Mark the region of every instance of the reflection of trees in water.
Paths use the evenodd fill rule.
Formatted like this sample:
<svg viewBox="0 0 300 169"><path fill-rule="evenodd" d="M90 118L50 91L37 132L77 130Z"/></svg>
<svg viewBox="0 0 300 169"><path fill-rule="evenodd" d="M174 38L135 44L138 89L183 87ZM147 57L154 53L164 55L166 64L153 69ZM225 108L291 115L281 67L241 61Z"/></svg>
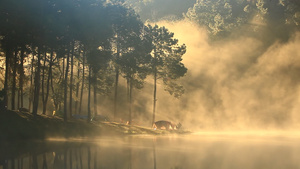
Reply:
<svg viewBox="0 0 300 169"><path fill-rule="evenodd" d="M45 169L48 169L47 163L46 154L43 154L43 167L41 168Z"/></svg>
<svg viewBox="0 0 300 169"><path fill-rule="evenodd" d="M158 165L157 164L157 160L164 162L162 161L167 159L163 158L159 159L157 159L157 153L159 156L159 152L156 151L156 141L154 138L153 143L152 150L153 154L152 152L153 156L153 168L156 169L157 169L157 165L159 169L160 168L163 167ZM177 166L173 167L169 168L171 169L183 169L183 167ZM160 164L162 164L161 162Z"/></svg>
<svg viewBox="0 0 300 169"><path fill-rule="evenodd" d="M151 147L148 149L142 149L130 146L121 146L117 145L110 147L103 147L91 144L83 144L69 146L64 144L54 148L52 147L45 147L42 151L40 147L36 148L30 148L28 152L17 153L13 156L7 157L5 158L0 156L0 169L136 169L141 167L145 167L150 169L153 168L153 161L154 163L154 169L156 169L156 156L155 147L153 144L153 153Z"/></svg>
<svg viewBox="0 0 300 169"><path fill-rule="evenodd" d="M33 149L32 152L23 154L22 155L16 154L17 157L13 157L9 156L0 158L0 169L57 169L89 169L94 168L94 169L98 168L97 165L97 149L91 151L90 146L86 147L70 148L66 148L55 150L49 150L45 152L39 152ZM91 166L93 160L95 166Z"/></svg>
<svg viewBox="0 0 300 169"><path fill-rule="evenodd" d="M154 169L156 169L156 155L155 142L154 141L156 140L153 140L153 164L154 162L153 166L154 164Z"/></svg>

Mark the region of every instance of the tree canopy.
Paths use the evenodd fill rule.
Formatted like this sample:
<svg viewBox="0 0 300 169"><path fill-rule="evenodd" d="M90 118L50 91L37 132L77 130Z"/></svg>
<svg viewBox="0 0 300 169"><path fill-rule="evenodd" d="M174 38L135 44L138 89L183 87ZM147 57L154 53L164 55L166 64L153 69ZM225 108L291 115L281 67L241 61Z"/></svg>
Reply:
<svg viewBox="0 0 300 169"><path fill-rule="evenodd" d="M256 31L258 27L267 26L272 32L276 32L277 36L282 39L286 38L291 31L286 31L293 29L299 29L299 12L300 6L298 1L290 0L230 0L197 0L193 7L189 8L184 16L190 20L199 24L199 25L207 27L207 29L212 38L217 38L224 37L228 35L233 33L238 28L240 28L246 24L251 26Z"/></svg>

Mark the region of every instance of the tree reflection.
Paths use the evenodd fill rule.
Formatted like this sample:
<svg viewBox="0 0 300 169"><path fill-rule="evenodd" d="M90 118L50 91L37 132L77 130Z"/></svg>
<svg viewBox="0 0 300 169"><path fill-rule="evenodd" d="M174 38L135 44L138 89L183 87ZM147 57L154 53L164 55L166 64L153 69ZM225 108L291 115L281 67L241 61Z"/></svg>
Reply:
<svg viewBox="0 0 300 169"><path fill-rule="evenodd" d="M37 154L34 152L32 155L32 168L34 169L38 169L38 163ZM14 169L13 166L12 169Z"/></svg>
<svg viewBox="0 0 300 169"><path fill-rule="evenodd" d="M64 162L62 157L62 153L60 151L56 151L54 154L53 152L54 156L53 167L59 169L60 168L64 168Z"/></svg>
<svg viewBox="0 0 300 169"><path fill-rule="evenodd" d="M153 163L154 169L156 169L156 153L155 144L155 140L153 140Z"/></svg>
<svg viewBox="0 0 300 169"><path fill-rule="evenodd" d="M97 152L98 152L96 147L94 157L94 169L95 169L99 168L97 166L97 160L98 162L97 157Z"/></svg>
<svg viewBox="0 0 300 169"><path fill-rule="evenodd" d="M43 169L48 169L46 155L46 153L44 153L43 156Z"/></svg>
<svg viewBox="0 0 300 169"><path fill-rule="evenodd" d="M87 143L83 143L77 144L73 143L57 143L48 147L39 146L31 147L27 150L30 152L20 153L15 153L15 155L7 157L0 157L0 169L103 169L101 168L110 169L135 169L140 168L140 165L146 167L145 162L147 162L147 167L156 169L156 152L155 143L153 143L153 147L149 149L139 149L137 150L135 146L131 146L135 141L130 139L125 141L130 144L119 147L115 145L108 147L102 147L98 145ZM154 167L151 167L153 163Z"/></svg>
<svg viewBox="0 0 300 169"><path fill-rule="evenodd" d="M21 159L18 159L18 169L23 169L23 158L19 158Z"/></svg>
<svg viewBox="0 0 300 169"><path fill-rule="evenodd" d="M73 165L72 156L72 149L69 150L70 158L70 169L72 169L72 163Z"/></svg>
<svg viewBox="0 0 300 169"><path fill-rule="evenodd" d="M91 161L91 151L89 146L88 146L87 150L88 152L88 156L87 154L88 160L87 159L88 164L88 169L91 169L90 163Z"/></svg>

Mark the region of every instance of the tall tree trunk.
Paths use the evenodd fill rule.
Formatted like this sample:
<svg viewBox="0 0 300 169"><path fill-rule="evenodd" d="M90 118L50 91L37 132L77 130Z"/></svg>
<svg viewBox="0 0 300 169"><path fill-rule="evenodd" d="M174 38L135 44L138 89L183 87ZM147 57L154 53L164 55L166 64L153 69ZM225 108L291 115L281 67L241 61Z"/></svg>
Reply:
<svg viewBox="0 0 300 169"><path fill-rule="evenodd" d="M13 58L13 52L11 48L9 46L7 50L6 48L6 64L5 62L6 66L5 73L4 90L4 101L3 105L4 103L3 107L6 108L7 108L8 104L8 86L9 76L10 66L9 62L10 64L10 59Z"/></svg>
<svg viewBox="0 0 300 169"><path fill-rule="evenodd" d="M127 79L127 89L128 105L129 111L128 124L132 124L132 89L133 85L132 83L132 79L131 77Z"/></svg>
<svg viewBox="0 0 300 169"><path fill-rule="evenodd" d="M88 88L88 122L90 122L91 118L91 109L89 108L91 108L90 104L91 100L90 102L91 98L90 100L91 96L91 68L89 65L89 73L88 77L89 81Z"/></svg>
<svg viewBox="0 0 300 169"><path fill-rule="evenodd" d="M156 109L156 105L157 97L156 99L157 87L157 72L155 69L154 76L154 85L153 100L153 115L152 124L151 127L155 122L155 117Z"/></svg>
<svg viewBox="0 0 300 169"><path fill-rule="evenodd" d="M83 93L85 78L85 61L86 53L84 50L83 57L83 61L82 65L83 63L82 74L82 83L81 90L80 99L79 108L79 112L77 113L81 114L82 106L83 97Z"/></svg>
<svg viewBox="0 0 300 169"><path fill-rule="evenodd" d="M79 88L80 80L79 82L80 76L80 62L78 62L77 69L77 73L78 81L76 83L76 98L77 98L75 102L75 114L77 114L79 99L78 101L79 93Z"/></svg>
<svg viewBox="0 0 300 169"><path fill-rule="evenodd" d="M72 113L73 115L72 110L72 106L73 94L72 96L73 92L73 62L74 52L75 42L73 41L71 56L71 68L70 83L70 88L69 103L69 111L71 119L72 117Z"/></svg>
<svg viewBox="0 0 300 169"><path fill-rule="evenodd" d="M40 64L41 57L40 46L38 49L38 53L37 58L38 56L37 64L37 68L35 72L34 83L34 90L33 107L33 114L36 115L37 115L37 113L39 101L40 84L40 74L41 62Z"/></svg>
<svg viewBox="0 0 300 169"><path fill-rule="evenodd" d="M33 84L34 70L33 72L34 66L34 55L32 55L31 66L31 75L30 84L29 99L29 106L28 104L29 113L31 110L31 108L33 100Z"/></svg>
<svg viewBox="0 0 300 169"><path fill-rule="evenodd" d="M52 69L51 70L51 74L50 78L52 78L50 80L52 93L54 94L55 92L53 84L53 80ZM53 99L54 104L55 108L55 112L57 112L58 111L60 106L59 105L58 101L55 99ZM59 63L59 59L56 58L58 61ZM61 78L63 76L60 76L60 80ZM54 60L53 61L54 63ZM52 61L51 62L52 64Z"/></svg>
<svg viewBox="0 0 300 169"><path fill-rule="evenodd" d="M97 110L97 78L96 73L93 74L94 78L94 115L95 117L98 113Z"/></svg>
<svg viewBox="0 0 300 169"><path fill-rule="evenodd" d="M21 92L20 94L20 88L18 88L17 93L17 111L20 107L20 100L21 98L20 99L21 95L20 97ZM20 79L19 82L20 84ZM18 71L19 71L19 70L18 69Z"/></svg>
<svg viewBox="0 0 300 169"><path fill-rule="evenodd" d="M157 59L156 49L154 49L154 84L153 99L153 115L151 127L155 122L155 117L156 109L156 105L157 97L156 99L157 89L157 69L156 65L157 67L156 63Z"/></svg>
<svg viewBox="0 0 300 169"><path fill-rule="evenodd" d="M42 90L42 95L41 93L42 97L43 109L42 115L43 113L45 116L46 112L45 97L45 90L44 86L45 74L45 69L47 57L46 51L44 54L44 62L42 70L42 84L41 82L42 88L41 86Z"/></svg>
<svg viewBox="0 0 300 169"><path fill-rule="evenodd" d="M68 74L69 66L70 52L68 51L67 59L66 64L65 76L64 83L64 120L66 123L68 116L67 118L68 112L67 107L68 103L67 105L67 100L68 84Z"/></svg>
<svg viewBox="0 0 300 169"><path fill-rule="evenodd" d="M44 104L43 110L43 114L46 114L47 104L49 96L50 88L50 79L52 79L52 73L53 57L53 48L51 51L49 63L48 76L46 90L46 97L45 95L43 106Z"/></svg>
<svg viewBox="0 0 300 169"><path fill-rule="evenodd" d="M16 76L17 70L18 50L16 49L13 60L13 68L12 83L12 90L11 105L11 109L14 110L15 110L15 104L16 88Z"/></svg>
<svg viewBox="0 0 300 169"><path fill-rule="evenodd" d="M116 121L117 113L117 107L118 91L119 75L119 69L116 65L116 71L115 82L115 86L114 101L114 121ZM117 46L117 53L116 60L118 60L120 56L120 52L119 37L117 33L117 38L116 42Z"/></svg>
<svg viewBox="0 0 300 169"><path fill-rule="evenodd" d="M20 67L19 71L20 77L19 83L20 99L20 107L17 108L23 107L22 108L24 107L23 102L23 89L24 83L23 85L24 81L23 83L24 79L24 59L25 51L25 47L22 47L20 58L20 65L19 69Z"/></svg>
<svg viewBox="0 0 300 169"><path fill-rule="evenodd" d="M65 69L65 58L63 57L62 71L63 72L62 75L62 79L65 79L65 75L64 77L65 73L64 75Z"/></svg>
<svg viewBox="0 0 300 169"><path fill-rule="evenodd" d="M116 68L116 73L115 82L115 86L114 101L114 121L116 121L117 113L117 103L118 93L118 89L119 75L119 70L120 69Z"/></svg>
<svg viewBox="0 0 300 169"><path fill-rule="evenodd" d="M130 108L129 106L130 110L129 119L129 124L132 124L132 98L133 86L132 79L130 82L130 91L129 95L130 99Z"/></svg>

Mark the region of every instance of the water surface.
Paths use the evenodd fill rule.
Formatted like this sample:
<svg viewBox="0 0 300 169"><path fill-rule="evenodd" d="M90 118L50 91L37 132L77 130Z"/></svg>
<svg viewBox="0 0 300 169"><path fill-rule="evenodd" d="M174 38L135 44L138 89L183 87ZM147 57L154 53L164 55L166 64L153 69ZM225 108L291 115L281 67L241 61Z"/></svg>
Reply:
<svg viewBox="0 0 300 169"><path fill-rule="evenodd" d="M261 168L268 169L281 169L285 168L294 169L300 168L300 143L299 136L292 133L283 133L279 134L275 133L215 133L204 132L191 135L145 136L111 137L105 137L91 140L85 139L76 139L66 140L60 139L44 141L24 142L18 142L14 143L2 142L0 152L0 169L103 169L242 169L257 169Z"/></svg>

